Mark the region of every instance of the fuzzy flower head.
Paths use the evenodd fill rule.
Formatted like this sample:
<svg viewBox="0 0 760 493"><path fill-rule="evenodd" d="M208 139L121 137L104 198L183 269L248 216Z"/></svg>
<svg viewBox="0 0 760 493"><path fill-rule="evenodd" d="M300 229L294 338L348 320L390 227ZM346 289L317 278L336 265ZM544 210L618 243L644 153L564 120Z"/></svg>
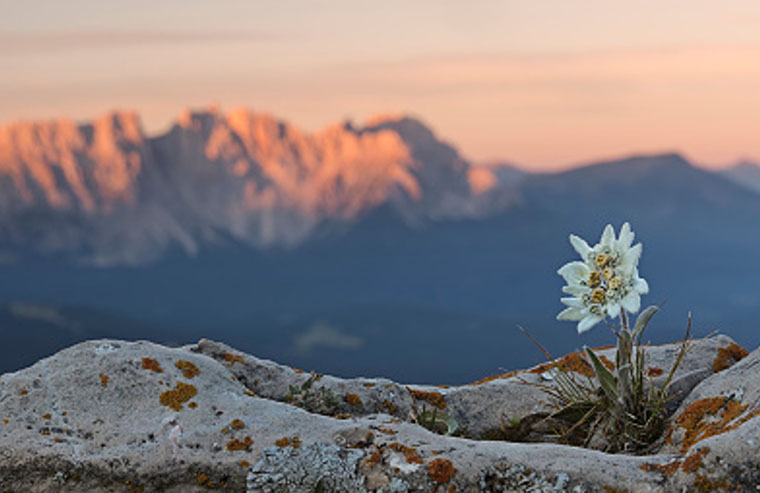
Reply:
<svg viewBox="0 0 760 493"><path fill-rule="evenodd" d="M634 235L629 225L626 221L621 228L617 238L614 229L610 224L605 227L600 241L593 248L583 239L575 235L570 235L570 242L582 259L567 263L558 270L558 274L562 276L568 285L563 287L563 292L571 296L560 299L568 307L558 314L557 320L578 321L578 332L581 333L591 328L607 316L614 318L624 309L629 312L634 313L640 309L640 296L647 293L649 289L647 282L638 275L638 263L642 250L642 243L632 246Z"/></svg>

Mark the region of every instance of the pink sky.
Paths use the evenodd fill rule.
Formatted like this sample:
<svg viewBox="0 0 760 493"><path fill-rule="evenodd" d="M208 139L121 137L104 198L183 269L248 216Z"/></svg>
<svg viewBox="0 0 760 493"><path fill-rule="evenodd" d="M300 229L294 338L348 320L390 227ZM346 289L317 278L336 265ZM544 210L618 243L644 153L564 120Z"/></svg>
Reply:
<svg viewBox="0 0 760 493"><path fill-rule="evenodd" d="M116 107L138 110L148 131L161 131L184 107L216 103L225 107L244 106L270 112L312 131L346 117L360 122L376 113L409 113L424 120L472 160L509 160L533 169L555 169L600 158L636 152L679 151L700 164L721 166L743 157L760 159L760 2L753 0L713 2L643 0L631 6L601 0L524 2L385 1L374 4L344 1L217 2L136 0L124 5L87 0L19 2L5 7L0 26L0 121L66 116L82 120Z"/></svg>

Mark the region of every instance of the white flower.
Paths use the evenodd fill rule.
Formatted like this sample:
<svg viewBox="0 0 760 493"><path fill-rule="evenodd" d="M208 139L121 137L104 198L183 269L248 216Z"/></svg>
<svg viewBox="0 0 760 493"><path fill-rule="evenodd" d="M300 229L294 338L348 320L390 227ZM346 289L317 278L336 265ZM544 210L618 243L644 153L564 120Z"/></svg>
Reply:
<svg viewBox="0 0 760 493"><path fill-rule="evenodd" d="M619 237L616 238L614 228L610 225L606 225L599 243L592 247L583 239L575 235L570 235L570 242L583 260L570 262L561 267L558 272L565 280L567 285L563 287L563 292L571 296L560 299L568 307L557 315L558 320L578 321L578 333L589 330L606 316L614 318L624 309L629 312L634 313L640 309L640 296L647 293L649 289L647 282L638 275L638 263L642 250L642 243L631 246L635 235L626 221L621 228Z"/></svg>

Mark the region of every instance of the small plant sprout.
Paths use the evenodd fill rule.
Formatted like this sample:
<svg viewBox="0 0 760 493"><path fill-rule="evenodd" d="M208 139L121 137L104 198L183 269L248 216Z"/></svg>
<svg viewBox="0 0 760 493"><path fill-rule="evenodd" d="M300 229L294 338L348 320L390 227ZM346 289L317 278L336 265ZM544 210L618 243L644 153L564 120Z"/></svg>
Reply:
<svg viewBox="0 0 760 493"><path fill-rule="evenodd" d="M684 342L664 385L658 388L645 373L645 353L640 342L645 328L659 307L651 306L643 310L631 328L627 314L640 312L641 296L649 292L648 283L639 276L638 264L642 251L642 243L633 245L634 234L627 222L621 227L619 237L611 225L606 226L599 242L592 247L580 237L570 234L570 243L582 259L567 263L557 271L567 284L562 291L570 296L560 298L566 308L558 314L557 319L577 322L577 332L583 333L603 321L612 329L617 338L617 351L614 369L608 368L591 348L585 347L584 352L598 383L581 384L555 363L554 384L536 384L559 402L558 410L551 417L568 421L572 425L564 432L565 436L584 431L583 445L615 452L643 450L660 436L665 422L665 404L670 381L687 348ZM620 317L619 330L615 329L610 321Z"/></svg>

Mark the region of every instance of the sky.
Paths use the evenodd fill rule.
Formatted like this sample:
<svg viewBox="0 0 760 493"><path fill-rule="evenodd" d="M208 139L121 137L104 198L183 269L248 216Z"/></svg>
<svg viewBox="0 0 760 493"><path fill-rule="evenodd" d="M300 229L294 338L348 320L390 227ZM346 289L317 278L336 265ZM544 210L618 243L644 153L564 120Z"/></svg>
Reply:
<svg viewBox="0 0 760 493"><path fill-rule="evenodd" d="M741 158L760 159L760 3L756 0L611 2L607 0L478 1L414 0L372 2L304 0L214 1L178 0L114 2L84 0L0 0L0 122L66 117L82 121L116 108L139 111L147 132L163 132L183 109L218 105L225 109L242 106L273 114L311 132L347 118L359 123L378 113L409 114L420 118L473 161L506 161L537 170L552 170L625 154L679 151L700 165L723 167Z"/></svg>

